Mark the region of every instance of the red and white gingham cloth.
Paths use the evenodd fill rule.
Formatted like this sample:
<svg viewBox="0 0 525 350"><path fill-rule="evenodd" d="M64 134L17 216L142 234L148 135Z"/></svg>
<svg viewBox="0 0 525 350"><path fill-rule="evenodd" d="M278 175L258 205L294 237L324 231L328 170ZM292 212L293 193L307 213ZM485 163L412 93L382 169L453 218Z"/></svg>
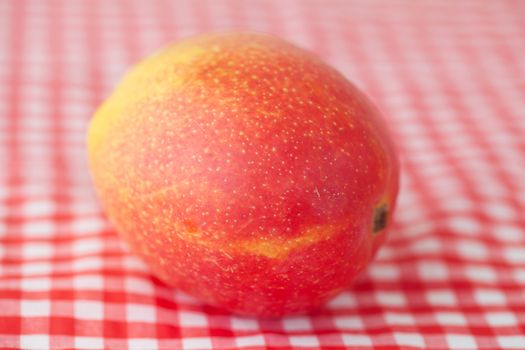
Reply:
<svg viewBox="0 0 525 350"><path fill-rule="evenodd" d="M0 348L49 349L271 349L336 348L525 349L525 1L231 1L28 1L0 0ZM156 280L139 260L129 253L109 226L94 195L87 168L84 140L88 119L131 64L169 42L205 31L235 27L273 33L314 51L369 93L384 111L400 149L403 162L402 186L397 214L389 242L359 281L321 310L313 315L270 320L244 318L202 305Z"/></svg>

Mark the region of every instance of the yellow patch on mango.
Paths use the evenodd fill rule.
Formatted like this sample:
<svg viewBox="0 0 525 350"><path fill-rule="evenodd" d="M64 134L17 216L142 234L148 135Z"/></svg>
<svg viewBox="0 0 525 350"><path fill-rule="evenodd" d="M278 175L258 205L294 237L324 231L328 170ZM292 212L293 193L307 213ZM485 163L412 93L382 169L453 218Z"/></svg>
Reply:
<svg viewBox="0 0 525 350"><path fill-rule="evenodd" d="M292 251L306 247L319 242L327 240L343 230L348 225L343 223L337 224L328 224L305 227L298 236L291 238L272 237L268 236L243 240L225 241L226 234L224 233L211 235L214 239L207 233L191 230L191 232L187 230L186 225L176 225L177 236L186 241L203 246L210 249L221 251L227 255L238 254L247 254L261 256L271 259L282 259L287 257Z"/></svg>
<svg viewBox="0 0 525 350"><path fill-rule="evenodd" d="M256 255L264 256L273 259L281 259L286 257L290 252L328 239L340 232L346 226L341 224L327 224L323 225L318 225L307 227L302 230L300 235L289 239L273 238L263 238L247 240L240 240L233 243L232 246L238 254L244 252Z"/></svg>
<svg viewBox="0 0 525 350"><path fill-rule="evenodd" d="M88 132L88 148L90 155L106 136L113 125L125 116L125 110L146 99L150 101L161 100L166 96L185 83L189 76L183 71L195 61L206 53L204 49L195 45L189 45L184 42L161 51L135 65L124 77L114 92L96 112L90 124ZM142 87L137 90L137 86Z"/></svg>

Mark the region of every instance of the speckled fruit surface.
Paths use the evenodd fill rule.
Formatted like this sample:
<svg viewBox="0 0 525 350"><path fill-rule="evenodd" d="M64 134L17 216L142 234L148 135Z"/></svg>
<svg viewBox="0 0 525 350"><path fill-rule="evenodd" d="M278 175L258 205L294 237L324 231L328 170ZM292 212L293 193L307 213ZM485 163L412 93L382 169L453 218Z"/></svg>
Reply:
<svg viewBox="0 0 525 350"><path fill-rule="evenodd" d="M141 256L159 278L206 303L243 314L275 316L312 310L345 288L367 264L383 241L392 216L398 189L399 166L395 151L378 111L364 95L341 75L312 54L275 37L251 33L220 33L194 37L168 47L134 66L113 93L95 114L88 132L89 162L96 189L110 220L135 253Z"/></svg>

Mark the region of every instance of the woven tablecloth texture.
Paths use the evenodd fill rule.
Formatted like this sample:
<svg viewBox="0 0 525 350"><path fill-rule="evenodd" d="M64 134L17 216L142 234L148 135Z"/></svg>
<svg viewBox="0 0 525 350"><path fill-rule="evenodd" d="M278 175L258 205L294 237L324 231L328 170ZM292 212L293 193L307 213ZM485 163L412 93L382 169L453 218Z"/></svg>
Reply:
<svg viewBox="0 0 525 350"><path fill-rule="evenodd" d="M525 1L241 1L227 0L189 1L30 1L0 0L0 347L32 349L273 349L336 348L525 349ZM402 161L402 183L398 208L388 244L354 285L313 315L269 320L239 317L204 305L158 281L136 257L131 255L106 220L94 192L86 163L85 137L87 122L130 65L170 42L205 31L240 28L272 33L313 51L366 91L384 112L400 150Z"/></svg>

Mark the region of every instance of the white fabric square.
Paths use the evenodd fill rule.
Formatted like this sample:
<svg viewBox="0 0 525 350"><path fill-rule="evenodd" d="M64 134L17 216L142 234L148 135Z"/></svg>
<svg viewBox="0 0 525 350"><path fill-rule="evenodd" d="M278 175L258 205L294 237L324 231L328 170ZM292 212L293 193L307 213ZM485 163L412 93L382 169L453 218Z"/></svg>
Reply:
<svg viewBox="0 0 525 350"><path fill-rule="evenodd" d="M49 335L37 334L26 334L20 336L20 348L23 349L40 349L49 348L50 339Z"/></svg>
<svg viewBox="0 0 525 350"><path fill-rule="evenodd" d="M497 280L497 276L495 271L493 268L486 266L477 266L474 265L465 267L465 273L469 280L474 282L491 283L495 283Z"/></svg>
<svg viewBox="0 0 525 350"><path fill-rule="evenodd" d="M457 241L456 246L458 251L464 258L468 259L479 260L483 260L487 259L488 255L488 251L485 245L477 241L473 240L462 240L458 242Z"/></svg>
<svg viewBox="0 0 525 350"><path fill-rule="evenodd" d="M499 220L512 220L516 218L517 214L516 210L511 206L504 202L499 201L497 202L491 202L484 204L483 208L486 214L494 219Z"/></svg>
<svg viewBox="0 0 525 350"><path fill-rule="evenodd" d="M95 233L107 227L107 223L102 218L92 217L79 217L72 221L70 225L72 232L79 234Z"/></svg>
<svg viewBox="0 0 525 350"><path fill-rule="evenodd" d="M508 336L500 335L496 338L500 346L504 349L518 349L522 350L524 349L525 339L525 335L510 335Z"/></svg>
<svg viewBox="0 0 525 350"><path fill-rule="evenodd" d="M27 243L22 246L22 253L25 258L30 259L48 259L53 255L54 251L53 246L49 243Z"/></svg>
<svg viewBox="0 0 525 350"><path fill-rule="evenodd" d="M312 325L308 317L289 317L288 318L284 318L282 322L283 324L283 328L288 331L308 331L312 329Z"/></svg>
<svg viewBox="0 0 525 350"><path fill-rule="evenodd" d="M364 325L363 322L359 316L353 315L351 316L336 316L334 319L334 323L337 328L343 330L351 329L353 330L364 329Z"/></svg>
<svg viewBox="0 0 525 350"><path fill-rule="evenodd" d="M23 215L31 217L34 216L39 216L48 215L52 214L55 210L56 206L54 202L48 199L36 199L25 202L20 209Z"/></svg>
<svg viewBox="0 0 525 350"><path fill-rule="evenodd" d="M51 309L50 300L22 300L20 308L22 318L23 317L43 317L50 316Z"/></svg>
<svg viewBox="0 0 525 350"><path fill-rule="evenodd" d="M494 289L478 289L474 292L474 296L477 302L481 305L487 306L488 305L505 305L505 296L500 290Z"/></svg>
<svg viewBox="0 0 525 350"><path fill-rule="evenodd" d="M403 333L397 332L393 334L396 341L396 345L405 346L409 346L422 348L426 345L425 344L423 337L419 334L415 333Z"/></svg>
<svg viewBox="0 0 525 350"><path fill-rule="evenodd" d="M319 340L316 336L304 335L290 335L289 338L290 345L294 346L303 347L319 347Z"/></svg>
<svg viewBox="0 0 525 350"><path fill-rule="evenodd" d="M516 225L508 224L499 224L492 227L492 232L495 238L501 241L508 242L521 242L525 236L525 230Z"/></svg>
<svg viewBox="0 0 525 350"><path fill-rule="evenodd" d="M179 321L181 326L188 327L206 327L208 324L208 320L205 314L196 312L186 311L182 311L180 312L179 313Z"/></svg>
<svg viewBox="0 0 525 350"><path fill-rule="evenodd" d="M503 254L506 260L513 264L524 264L525 262L525 248L520 246L515 246L517 247L508 247L503 250Z"/></svg>
<svg viewBox="0 0 525 350"><path fill-rule="evenodd" d="M135 277L127 276L124 281L125 289L129 292L148 295L153 295L154 291L154 287L152 282L148 279L143 278L139 277Z"/></svg>
<svg viewBox="0 0 525 350"><path fill-rule="evenodd" d="M46 291L50 289L51 287L51 280L50 278L42 277L25 277L21 282L21 286L23 290L30 291Z"/></svg>
<svg viewBox="0 0 525 350"><path fill-rule="evenodd" d="M33 237L44 237L53 234L56 228L54 223L49 220L32 220L27 222L22 225L21 230L22 234Z"/></svg>
<svg viewBox="0 0 525 350"><path fill-rule="evenodd" d="M182 345L184 350L203 350L212 349L212 343L210 339L211 338L206 338L200 337L202 338L183 338L182 341Z"/></svg>
<svg viewBox="0 0 525 350"><path fill-rule="evenodd" d="M376 291L375 294L379 304L386 306L392 306L396 307L396 306L400 307L406 305L406 301L405 297L402 293L398 292L382 291Z"/></svg>
<svg viewBox="0 0 525 350"><path fill-rule="evenodd" d="M99 256L87 256L85 257L77 257L73 260L72 265L73 269L76 271L95 270L103 268L104 264L104 260Z"/></svg>
<svg viewBox="0 0 525 350"><path fill-rule="evenodd" d="M91 320L102 320L104 317L104 310L103 303L99 301L78 300L74 302L74 309L75 317L80 319Z"/></svg>
<svg viewBox="0 0 525 350"><path fill-rule="evenodd" d="M82 255L98 253L102 250L104 245L104 241L96 236L92 238L84 238L76 240L72 245L73 254L76 254L82 256Z"/></svg>
<svg viewBox="0 0 525 350"><path fill-rule="evenodd" d="M246 318L239 317L235 316L234 315L231 319L231 325L234 330L241 330L245 331L250 330L259 330L259 325L256 319L246 317Z"/></svg>
<svg viewBox="0 0 525 350"><path fill-rule="evenodd" d="M463 314L462 314L458 312L449 311L451 312L443 311L439 311L441 312L436 312L436 318L439 324L443 326L463 326L467 324L467 322Z"/></svg>
<svg viewBox="0 0 525 350"><path fill-rule="evenodd" d="M427 254L437 253L441 252L443 250L442 243L442 242L435 238L431 237L430 238L426 238L422 239L416 241L410 245L410 250L415 253L424 254L429 253Z"/></svg>
<svg viewBox="0 0 525 350"><path fill-rule="evenodd" d="M446 265L439 261L429 261L423 262L418 264L418 270L420 278L424 280L431 281L438 281L447 280L449 277L449 272Z"/></svg>
<svg viewBox="0 0 525 350"><path fill-rule="evenodd" d="M517 282L521 284L525 285L525 268L515 268L513 272L513 276L516 281Z"/></svg>
<svg viewBox="0 0 525 350"><path fill-rule="evenodd" d="M80 349L100 349L104 348L104 339L99 337L92 337L76 336L74 339L75 348Z"/></svg>
<svg viewBox="0 0 525 350"><path fill-rule="evenodd" d="M478 221L473 219L469 217L454 217L448 220L449 227L456 232L461 234L472 235L479 233L482 227Z"/></svg>
<svg viewBox="0 0 525 350"><path fill-rule="evenodd" d="M368 346L372 345L372 341L370 337L366 335L356 334L344 334L343 333L342 338L344 345L349 346Z"/></svg>
<svg viewBox="0 0 525 350"><path fill-rule="evenodd" d="M451 349L468 349L472 350L473 349L477 349L478 347L475 340L471 335L457 334L448 334L447 333L446 338L448 344Z"/></svg>
<svg viewBox="0 0 525 350"><path fill-rule="evenodd" d="M518 321L515 315L511 312L487 312L485 315L488 324L494 327L513 326L514 326L518 325Z"/></svg>
<svg viewBox="0 0 525 350"><path fill-rule="evenodd" d="M258 346L262 346L266 345L265 339L263 335L255 335L253 336L239 336L235 338L235 342L237 347L247 347Z"/></svg>
<svg viewBox="0 0 525 350"><path fill-rule="evenodd" d="M427 300L431 305L436 306L454 306L458 303L455 295L452 291L446 290L431 290L426 293Z"/></svg>
<svg viewBox="0 0 525 350"><path fill-rule="evenodd" d="M385 317L386 322L391 325L412 325L416 322L414 322L414 318L411 314L405 313L391 312L387 312L384 317Z"/></svg>
<svg viewBox="0 0 525 350"><path fill-rule="evenodd" d="M128 321L141 322L154 322L157 320L156 315L156 311L154 307L150 305L134 304L126 304L127 318Z"/></svg>
<svg viewBox="0 0 525 350"><path fill-rule="evenodd" d="M52 264L48 262L44 261L41 261L37 262L31 262L25 263L20 266L22 274L25 275L45 275L49 274L52 270ZM1 251L0 252L0 259L1 257ZM1 249L1 245L0 248Z"/></svg>
<svg viewBox="0 0 525 350"><path fill-rule="evenodd" d="M392 264L381 264L375 263L370 266L368 272L374 280L393 281L399 279L400 271L398 267Z"/></svg>
<svg viewBox="0 0 525 350"><path fill-rule="evenodd" d="M356 306L356 300L354 295L349 293L350 292L344 292L340 294L339 294L328 303L328 307L332 309L345 308L350 308Z"/></svg>
<svg viewBox="0 0 525 350"><path fill-rule="evenodd" d="M103 278L99 275L78 275L73 278L73 284L75 289L92 290L102 290L104 287L104 282Z"/></svg>
<svg viewBox="0 0 525 350"><path fill-rule="evenodd" d="M128 344L129 350L143 350L147 349L150 350L154 350L158 349L158 342L156 339L146 338L130 338L132 339L128 339Z"/></svg>

